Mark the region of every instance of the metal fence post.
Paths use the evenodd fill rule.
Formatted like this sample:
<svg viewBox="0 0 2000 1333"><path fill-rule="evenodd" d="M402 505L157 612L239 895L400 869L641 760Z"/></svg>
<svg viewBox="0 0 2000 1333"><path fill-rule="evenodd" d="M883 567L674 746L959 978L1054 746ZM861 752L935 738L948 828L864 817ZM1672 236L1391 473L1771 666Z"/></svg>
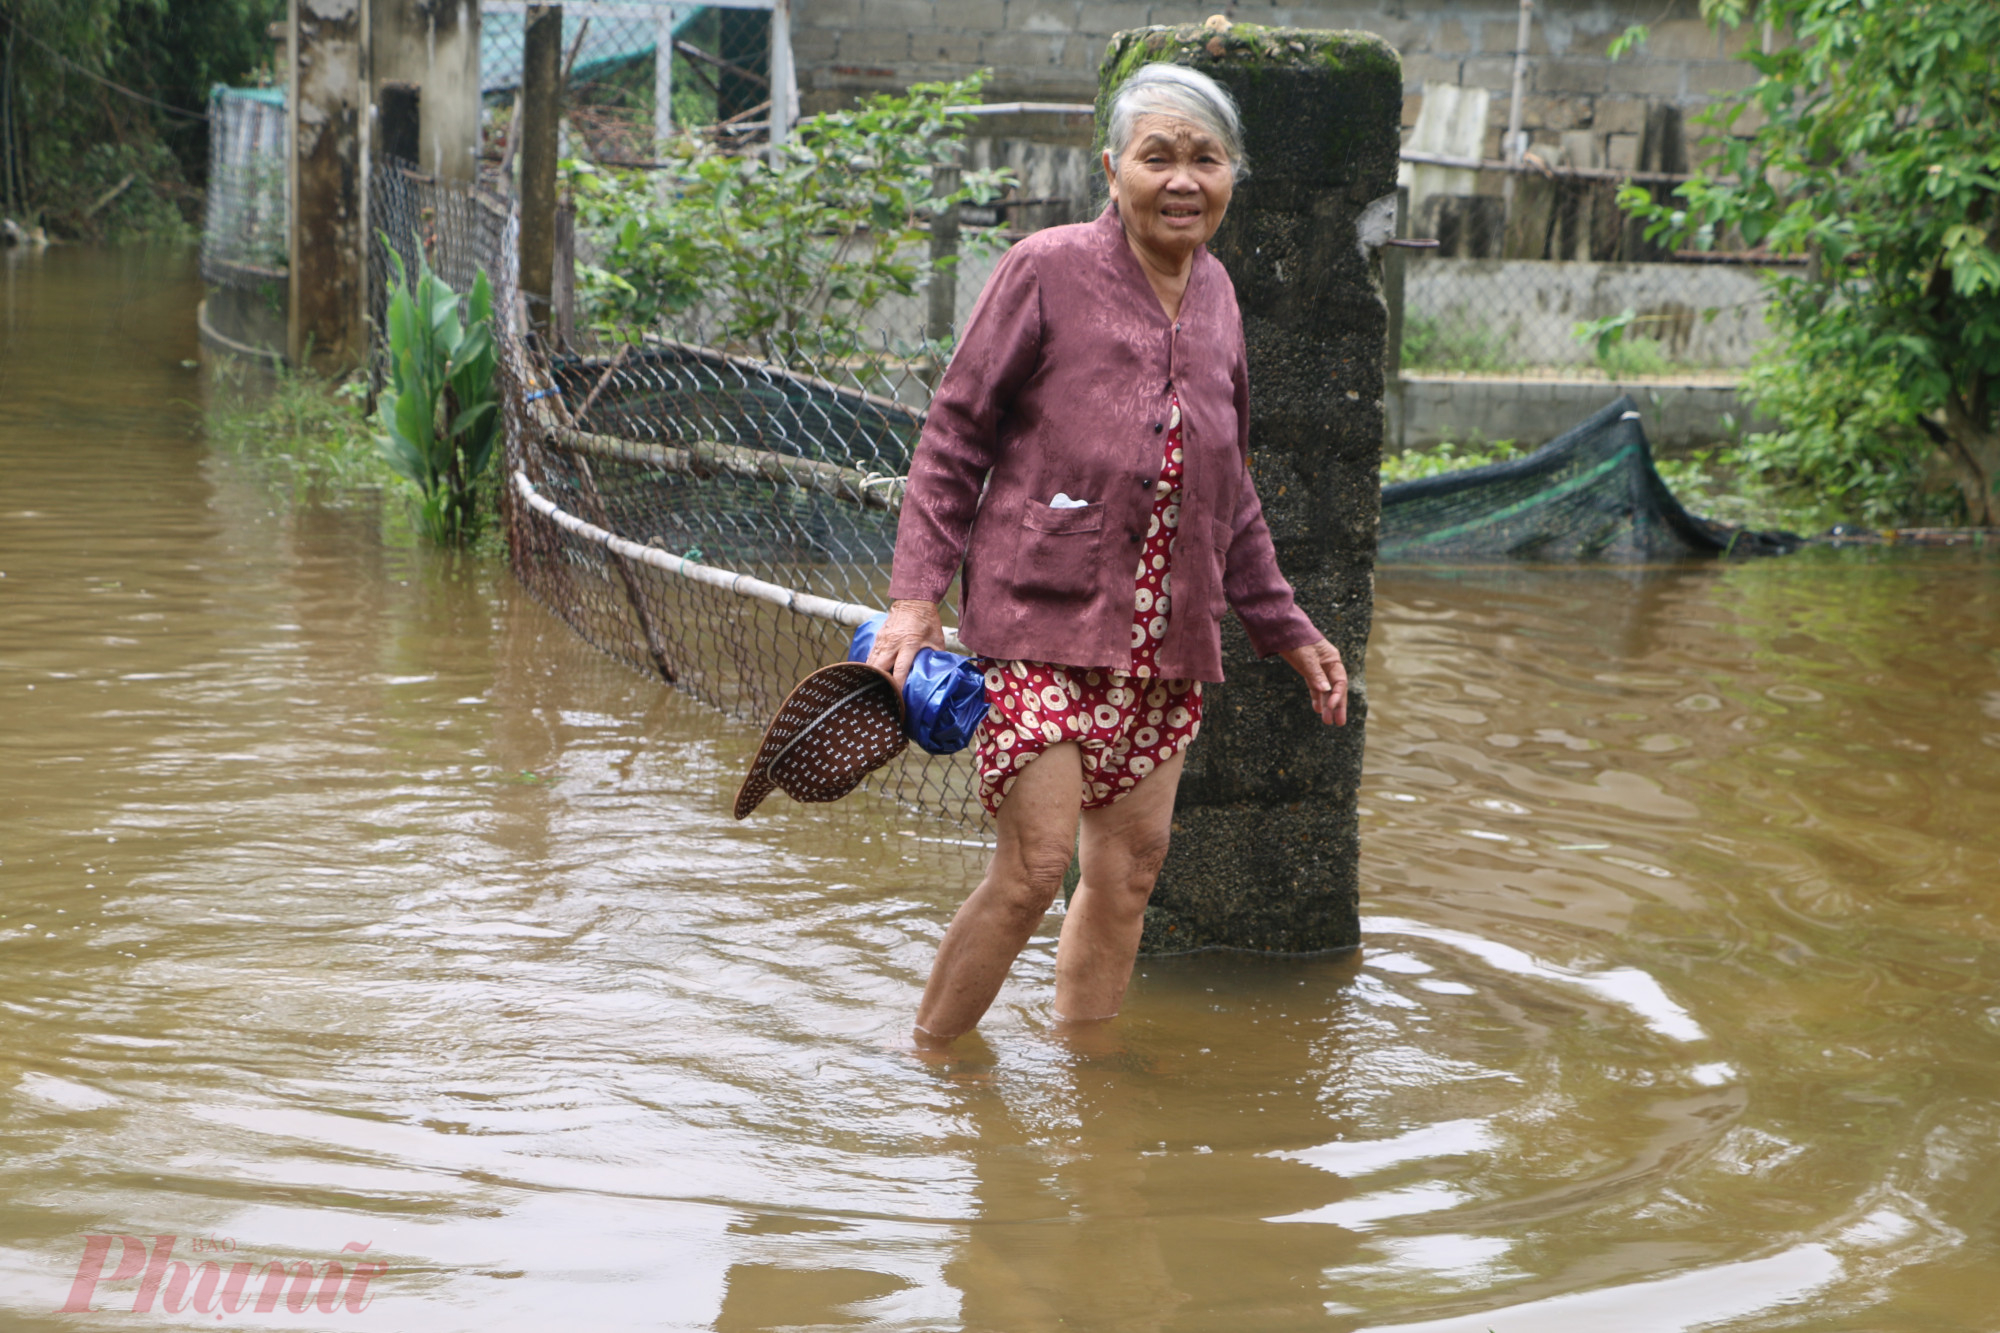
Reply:
<svg viewBox="0 0 2000 1333"><path fill-rule="evenodd" d="M678 16L677 6L661 6L655 10L655 31L654 130L656 151L672 136L672 125L673 67L675 32Z"/></svg>
<svg viewBox="0 0 2000 1333"><path fill-rule="evenodd" d="M1523 161L1525 149L1522 139L1523 101L1528 49L1531 33L1532 0L1520 0L1516 48L1512 76L1507 136L1502 148L1502 158L1511 164ZM1503 180L1503 236L1506 223L1512 219L1516 186L1515 174L1508 173Z"/></svg>
<svg viewBox="0 0 2000 1333"><path fill-rule="evenodd" d="M769 141L774 148L784 143L788 136L796 109L796 77L791 42L791 0L773 0L770 16L770 26L768 71L770 80Z"/></svg>
<svg viewBox="0 0 2000 1333"><path fill-rule="evenodd" d="M562 11L561 5L530 5L525 19L521 122L520 239L519 287L535 331L546 334L550 322L554 270L557 154L559 118L561 113Z"/></svg>
<svg viewBox="0 0 2000 1333"><path fill-rule="evenodd" d="M1402 377L1402 348L1404 331L1407 252L1403 247L1390 246L1384 258L1383 286L1387 312L1385 359L1385 401L1386 417L1385 453L1401 453L1404 449L1405 404ZM1396 192L1394 237L1407 240L1410 232L1409 209L1409 187L1399 185Z"/></svg>

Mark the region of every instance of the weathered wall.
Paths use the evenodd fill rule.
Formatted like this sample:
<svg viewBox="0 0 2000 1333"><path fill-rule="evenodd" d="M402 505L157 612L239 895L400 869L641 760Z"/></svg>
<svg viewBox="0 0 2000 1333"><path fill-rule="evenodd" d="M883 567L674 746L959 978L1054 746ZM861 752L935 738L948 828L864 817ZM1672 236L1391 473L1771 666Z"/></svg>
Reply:
<svg viewBox="0 0 2000 1333"><path fill-rule="evenodd" d="M1141 63L1169 58L1209 72L1231 90L1243 109L1251 175L1243 181L1211 248L1231 274L1244 316L1251 386L1252 470L1283 568L1307 614L1333 638L1360 686L1372 605L1372 572L1379 504L1386 322L1376 254L1361 245L1361 216L1395 190L1402 75L1394 51L1366 34L1239 26L1217 35L1193 26L1122 34L1105 60L1098 113L1101 124L1111 88ZM1147 919L1145 947L1155 951L1211 947L1312 952L1358 942L1356 792L1361 770L1367 695L1357 687L1347 727L1325 728L1311 715L1305 686L1281 659L1258 661L1234 616L1224 620L1225 684L1208 692L1203 732L1189 757L1175 818L1175 840Z"/></svg>
<svg viewBox="0 0 2000 1333"><path fill-rule="evenodd" d="M479 9L477 0L369 0L370 85L378 90L385 81L405 81L419 86L421 127L418 166L445 181L470 182L475 178L479 133Z"/></svg>
<svg viewBox="0 0 2000 1333"><path fill-rule="evenodd" d="M1378 35L1402 55L1403 127L1415 125L1416 99L1427 80L1492 90L1485 156L1498 158L1512 73L1519 7L1508 0L1377 0L1367 3L1261 0L1154 3L1149 0L795 0L795 47L803 102L808 112L844 103L858 93L899 89L914 81L962 77L985 67L996 71L987 100L1088 101L1096 94L1096 71L1112 33L1149 24L1199 23L1218 11L1239 22L1364 31ZM1741 90L1754 75L1748 65L1732 58L1758 35L1746 27L1725 40L1700 19L1697 0L1537 0L1523 122L1537 145L1555 145L1564 131L1590 131L1607 166L1632 165L1649 102L1670 102L1690 112L1706 104L1714 92ZM1651 27L1648 46L1614 63L1605 55L1609 43L1635 22ZM1060 143L1065 128L1054 123L1027 136Z"/></svg>

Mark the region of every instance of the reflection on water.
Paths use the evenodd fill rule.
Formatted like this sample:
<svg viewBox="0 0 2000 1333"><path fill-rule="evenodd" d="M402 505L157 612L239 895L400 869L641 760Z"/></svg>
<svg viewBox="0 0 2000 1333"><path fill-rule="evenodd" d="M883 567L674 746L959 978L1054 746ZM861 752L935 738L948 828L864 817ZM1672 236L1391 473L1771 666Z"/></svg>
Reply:
<svg viewBox="0 0 2000 1333"><path fill-rule="evenodd" d="M0 1008L0 1323L28 1329L197 1324L409 1330L611 1328L1673 1330L1677 1328L1986 1329L2000 1260L2000 952L1992 899L2000 828L2000 601L1993 564L1958 552L1669 570L1385 573L1371 662L1364 955L1302 960L1208 956L1147 961L1118 1024L1066 1038L1049 1027L1053 932L1033 946L983 1035L935 1068L897 1050L936 940L979 855L952 831L860 804L831 815L782 803L738 826L726 806L755 735L596 656L485 563L383 547L376 510L294 508L199 437L189 283L158 257L58 251L7 271L0 412ZM199 1291L200 1242L229 1260L387 1263L365 1311L225 1310ZM147 1251L124 1279L115 1243L87 1314L60 1314L90 1235L172 1236L189 1275L136 1314Z"/></svg>

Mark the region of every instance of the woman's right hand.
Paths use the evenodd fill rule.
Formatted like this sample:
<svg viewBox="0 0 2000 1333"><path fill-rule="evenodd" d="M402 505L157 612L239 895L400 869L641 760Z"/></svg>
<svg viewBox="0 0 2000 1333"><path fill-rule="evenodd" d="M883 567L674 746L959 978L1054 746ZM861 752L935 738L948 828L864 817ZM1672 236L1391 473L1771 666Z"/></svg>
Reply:
<svg viewBox="0 0 2000 1333"><path fill-rule="evenodd" d="M936 604L914 600L899 600L892 603L885 622L877 634L867 662L871 666L890 673L899 692L903 687L918 650L925 647L945 650L945 641L940 613Z"/></svg>

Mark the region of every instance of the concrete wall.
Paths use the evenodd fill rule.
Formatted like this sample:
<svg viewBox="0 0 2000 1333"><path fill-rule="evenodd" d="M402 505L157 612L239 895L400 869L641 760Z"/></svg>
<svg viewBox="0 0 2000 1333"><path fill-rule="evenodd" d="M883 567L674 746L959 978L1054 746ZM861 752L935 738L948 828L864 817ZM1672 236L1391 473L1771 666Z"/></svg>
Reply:
<svg viewBox="0 0 2000 1333"><path fill-rule="evenodd" d="M1348 3L1283 0L1160 2L1149 0L795 0L795 45L803 105L808 112L842 104L860 93L898 89L918 80L958 78L990 66L996 73L987 100L1092 101L1097 67L1112 32L1154 24L1198 23L1218 11L1239 22L1373 32L1403 56L1404 131L1415 124L1418 97L1426 81L1492 90L1484 155L1498 158L1506 117L1519 10L1510 0ZM1606 165L1629 165L1636 157L1648 103L1671 102L1690 112L1748 85L1754 72L1735 56L1758 36L1752 28L1721 37L1700 19L1697 0L1537 0L1523 123L1537 146L1557 147L1564 132L1589 131ZM1615 63L1605 55L1609 43L1635 22L1650 26L1649 45ZM1052 125L1029 136L1057 143L1076 136L1077 128Z"/></svg>
<svg viewBox="0 0 2000 1333"><path fill-rule="evenodd" d="M420 169L445 181L468 183L475 178L479 140L480 14L477 0L369 0L369 80L372 101L385 81L406 81L420 87Z"/></svg>

